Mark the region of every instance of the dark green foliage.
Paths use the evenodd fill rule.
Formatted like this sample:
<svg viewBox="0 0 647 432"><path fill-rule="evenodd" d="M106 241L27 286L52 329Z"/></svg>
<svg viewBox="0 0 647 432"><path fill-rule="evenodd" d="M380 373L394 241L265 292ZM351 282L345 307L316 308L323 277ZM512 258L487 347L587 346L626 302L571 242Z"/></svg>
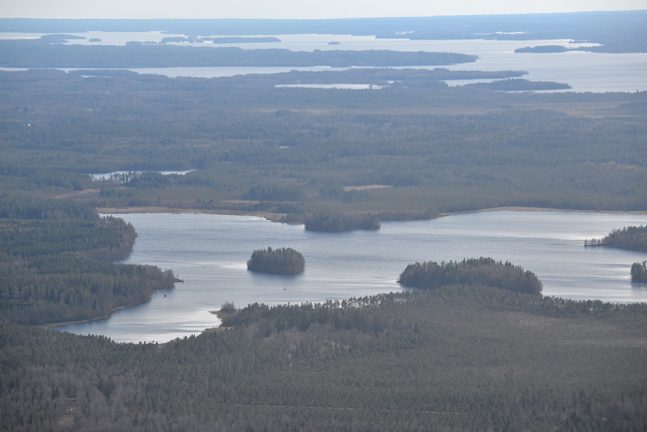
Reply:
<svg viewBox="0 0 647 432"><path fill-rule="evenodd" d="M320 431L516 430L533 431L560 430L644 430L647 419L647 312L644 305L619 305L545 298L485 287L448 287L430 291L395 294L316 305L266 307L254 304L225 322L231 327L160 345L115 344L102 337L82 337L9 324L0 327L0 429L15 432L39 430L92 431L104 424L107 430L150 431L236 431L265 430Z"/></svg>
<svg viewBox="0 0 647 432"><path fill-rule="evenodd" d="M171 271L162 272L158 267L115 264L111 261L124 259L130 254L136 235L134 228L120 219L109 217L100 217L89 207L62 201L48 201L6 196L0 199L0 306L3 319L21 323L36 324L90 319L105 316L116 308L133 305L148 300L154 290L172 288L175 279Z"/></svg>
<svg viewBox="0 0 647 432"><path fill-rule="evenodd" d="M305 229L309 231L332 232L343 232L357 230L368 230L370 231L379 230L381 225L377 217L372 214L347 214L327 212L320 212L308 214L305 219Z"/></svg>
<svg viewBox="0 0 647 432"><path fill-rule="evenodd" d="M647 225L643 226L635 226L625 227L621 229L614 230L602 239L585 240L585 247L593 247L602 246L629 250L642 251L647 252Z"/></svg>
<svg viewBox="0 0 647 432"><path fill-rule="evenodd" d="M647 261L643 261L642 263L638 262L633 264L631 268L631 277L633 282L647 282Z"/></svg>
<svg viewBox="0 0 647 432"><path fill-rule="evenodd" d="M300 188L287 186L267 185L256 185L251 187L244 197L246 199L253 200L276 201L299 201L304 199L304 192Z"/></svg>
<svg viewBox="0 0 647 432"><path fill-rule="evenodd" d="M477 259L465 259L460 262L451 261L439 263L433 262L417 263L408 265L400 275L399 282L404 286L422 289L436 289L443 286L452 285L486 285L506 289L512 291L531 294L539 294L542 289L542 284L533 272L523 270L520 266L515 266L508 262L497 262L493 259L481 257Z"/></svg>
<svg viewBox="0 0 647 432"><path fill-rule="evenodd" d="M125 72L112 72L92 78L55 71L0 72L0 119L0 185L3 191L82 200L96 207L156 206L241 212L288 213L303 220L304 213L324 212L383 215L418 215L512 205L584 209L642 210L647 207L647 198L640 186L647 183L647 151L642 138L647 132L644 105L647 94L511 94L475 88L448 88L441 80L461 73L442 71L398 71L373 69L342 72L302 73L237 77L211 80L146 76ZM403 82L383 90L360 92L274 88L276 84L296 82L379 82L390 77ZM85 172L179 170L199 169L185 176L146 175L120 184L91 183ZM344 187L378 184L392 186L384 189L344 192Z"/></svg>
<svg viewBox="0 0 647 432"><path fill-rule="evenodd" d="M285 248L273 249L269 246L268 249L260 250L255 250L252 254L250 259L247 263L248 270L255 272L286 275L294 275L304 272L305 262L302 254L291 248Z"/></svg>

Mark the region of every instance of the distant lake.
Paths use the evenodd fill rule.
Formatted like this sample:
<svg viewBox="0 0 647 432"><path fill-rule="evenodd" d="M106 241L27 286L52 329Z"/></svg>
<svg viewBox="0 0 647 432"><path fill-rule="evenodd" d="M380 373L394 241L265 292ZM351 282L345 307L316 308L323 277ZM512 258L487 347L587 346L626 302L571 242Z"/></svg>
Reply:
<svg viewBox="0 0 647 432"><path fill-rule="evenodd" d="M246 37L277 37L281 42L216 44L206 43L180 43L175 45L210 47L235 46L246 49L282 48L297 51L330 50L378 50L450 52L479 55L477 62L447 66L455 70L481 70L485 71L524 70L530 73L523 78L532 80L564 82L572 86L572 91L583 92L630 92L647 90L647 53L600 53L579 51L559 53L514 53L517 48L541 45L556 45L574 48L595 45L590 43L574 43L565 39L537 40L487 40L483 39L447 40L379 39L373 36L333 35L325 34L255 35ZM130 70L143 74L157 74L172 77L189 77L212 78L249 74L287 72L291 70L340 70L323 66L311 68L285 67L185 67L179 66L170 68L139 68ZM89 32L70 34L86 38L70 40L71 44L102 44L123 45L129 41L158 43L163 37L185 36L158 32ZM32 33L0 33L0 39L34 38L41 35ZM465 83L449 81L449 85L461 85ZM90 39L100 39L100 42L89 42ZM332 41L340 44L330 45ZM18 70L8 68L2 70Z"/></svg>
<svg viewBox="0 0 647 432"><path fill-rule="evenodd" d="M150 302L117 312L108 319L82 324L68 325L59 329L79 334L101 334L123 342L155 341L162 342L199 332L220 322L211 312L230 300L240 307L255 302L276 304L325 301L402 290L395 281L406 265L418 261L461 260L466 257L490 256L498 260L508 260L536 273L544 285L544 294L574 299L597 299L614 302L647 302L647 286L631 284L629 273L631 263L647 259L647 254L604 248L583 248L584 239L603 236L613 229L631 225L647 224L647 214L548 211L528 212L498 211L453 215L429 221L383 223L381 231L334 234L305 232L303 226L274 223L256 217L201 214L124 214L118 216L133 224L138 233L133 252L125 262L157 265L164 269L171 269L186 282L176 284L175 290L156 293ZM306 273L293 278L255 274L246 271L246 262L253 250L268 247L293 247L304 254L306 261Z"/></svg>

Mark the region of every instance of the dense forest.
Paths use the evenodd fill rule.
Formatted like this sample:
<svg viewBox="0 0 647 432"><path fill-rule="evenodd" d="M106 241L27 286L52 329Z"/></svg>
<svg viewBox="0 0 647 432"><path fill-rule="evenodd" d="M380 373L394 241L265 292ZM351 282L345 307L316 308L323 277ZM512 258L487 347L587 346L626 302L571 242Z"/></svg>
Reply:
<svg viewBox="0 0 647 432"><path fill-rule="evenodd" d="M316 213L308 214L305 219L305 229L308 231L331 232L341 232L357 230L365 230L372 231L379 230L381 225L377 217L371 214L347 214L327 212Z"/></svg>
<svg viewBox="0 0 647 432"><path fill-rule="evenodd" d="M103 337L83 337L9 324L0 326L0 431L91 431L104 424L108 430L155 431L350 430L358 431L471 430L585 430L589 431L644 430L647 425L647 371L643 363L647 353L647 312L644 305L614 305L597 302L579 302L522 294L495 288L471 286L443 288L313 305L268 307L254 304L225 322L230 329L210 332L161 345L114 343Z"/></svg>
<svg viewBox="0 0 647 432"><path fill-rule="evenodd" d="M117 218L98 216L92 208L67 201L42 200L3 195L0 200L0 304L2 319L27 324L40 324L80 320L102 317L120 307L133 305L148 300L154 290L172 288L175 281L174 273L150 266L116 264L112 261L125 259L131 251L136 234L132 226Z"/></svg>
<svg viewBox="0 0 647 432"><path fill-rule="evenodd" d="M643 261L642 263L638 262L633 264L631 268L631 274L632 282L638 282L640 283L647 282L647 261Z"/></svg>
<svg viewBox="0 0 647 432"><path fill-rule="evenodd" d="M604 237L600 239L585 240L585 247L595 247L600 246L631 250L647 252L647 225L643 226L635 226L625 227L621 229L614 230Z"/></svg>
<svg viewBox="0 0 647 432"><path fill-rule="evenodd" d="M295 275L303 272L305 267L305 260L302 254L291 248L274 248L268 247L267 249L255 250L252 254L250 259L247 263L248 270L255 272L284 275Z"/></svg>
<svg viewBox="0 0 647 432"><path fill-rule="evenodd" d="M308 214L368 214L380 220L428 218L440 213L510 205L603 210L639 210L647 208L647 197L640 185L647 184L647 151L641 138L647 131L645 94L513 94L477 88L448 88L444 81L447 71L352 71L342 72L298 73L213 79L168 78L117 71L94 77L56 71L0 72L0 150L0 185L4 191L54 197L63 196L99 208L160 207L263 214L303 223ZM399 83L381 90L362 91L280 88L275 85L299 82L345 82L345 76L352 82L380 83L391 79ZM196 169L185 176L140 175L121 183L91 181L86 173Z"/></svg>
<svg viewBox="0 0 647 432"><path fill-rule="evenodd" d="M449 285L470 285L481 284L523 293L534 294L540 294L543 286L534 273L525 270L508 262L498 262L491 258L482 257L477 259L465 259L459 262L452 261L439 263L433 262L416 263L407 266L400 276L399 281L403 286L424 289L434 289Z"/></svg>

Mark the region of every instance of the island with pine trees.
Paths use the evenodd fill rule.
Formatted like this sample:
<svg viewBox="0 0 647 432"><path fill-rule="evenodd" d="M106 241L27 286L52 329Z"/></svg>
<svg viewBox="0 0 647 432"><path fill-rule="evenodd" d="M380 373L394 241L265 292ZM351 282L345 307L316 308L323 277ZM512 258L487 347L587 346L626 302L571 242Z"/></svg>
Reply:
<svg viewBox="0 0 647 432"><path fill-rule="evenodd" d="M305 265L305 260L302 254L291 248L283 248L273 249L269 246L267 249L255 250L252 254L250 259L247 263L248 271L281 275L295 275L303 273Z"/></svg>

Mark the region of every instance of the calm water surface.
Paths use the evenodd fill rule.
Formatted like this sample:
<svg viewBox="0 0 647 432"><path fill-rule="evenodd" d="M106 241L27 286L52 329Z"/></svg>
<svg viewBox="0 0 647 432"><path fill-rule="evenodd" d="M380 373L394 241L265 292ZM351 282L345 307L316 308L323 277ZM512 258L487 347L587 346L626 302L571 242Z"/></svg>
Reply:
<svg viewBox="0 0 647 432"><path fill-rule="evenodd" d="M598 53L594 52L536 53L514 53L515 49L529 46L546 45L559 45L573 48L595 45L588 43L574 43L566 39L544 40L487 40L483 39L447 40L379 39L373 36L333 35L325 34L296 34L290 35L253 35L278 37L281 42L220 44L204 43L196 44L184 43L178 44L200 46L206 49L210 47L235 46L246 49L282 48L297 51L332 50L381 50L450 52L479 55L477 62L449 66L455 70L481 70L485 71L524 70L530 73L524 77L531 80L566 82L577 92L630 92L647 90L647 53ZM172 77L192 77L209 78L261 73L287 72L291 70L340 70L326 67L289 67L198 67L142 68L130 69L140 74L157 74ZM184 35L167 35L160 32L88 32L72 34L86 39L70 39L69 44L90 44L123 45L130 41L158 43L163 37ZM0 39L34 38L42 35L33 33L0 33ZM89 38L99 38L101 42L89 42ZM9 68L1 68L5 70L21 70ZM340 44L330 45L332 41ZM449 84L464 84L459 82Z"/></svg>
<svg viewBox="0 0 647 432"><path fill-rule="evenodd" d="M206 328L218 325L218 318L210 313L228 300L242 306L255 302L273 304L323 301L401 290L395 279L408 263L425 260L459 260L467 257L490 256L499 260L508 260L535 272L544 283L544 294L575 299L598 299L615 302L647 302L647 287L631 284L628 272L632 263L647 258L647 254L600 248L583 248L583 239L603 236L612 229L630 225L647 224L647 216L638 214L548 211L536 212L499 211L454 215L430 221L384 223L380 231L331 234L305 232L303 226L280 224L253 217L198 214L132 214L118 215L135 226L138 236L133 252L126 262L158 265L164 269L171 269L186 282L177 284L173 291L156 293L149 303L119 311L106 320L65 326L62 330L80 334L101 334L123 342L153 341L164 342L174 338L198 333ZM306 273L293 278L254 274L246 271L246 261L253 250L269 246L296 248L306 257Z"/></svg>

